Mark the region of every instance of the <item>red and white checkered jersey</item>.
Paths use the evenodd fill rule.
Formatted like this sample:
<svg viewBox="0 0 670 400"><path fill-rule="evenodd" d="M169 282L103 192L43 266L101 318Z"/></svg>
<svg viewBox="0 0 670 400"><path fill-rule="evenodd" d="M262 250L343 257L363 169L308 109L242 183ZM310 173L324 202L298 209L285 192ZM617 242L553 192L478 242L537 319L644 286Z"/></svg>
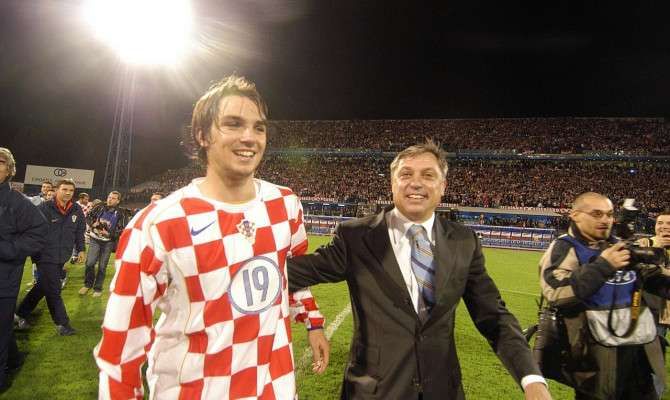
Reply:
<svg viewBox="0 0 670 400"><path fill-rule="evenodd" d="M257 195L253 201L240 205L228 204L205 198L198 189L200 178L157 203L151 204L132 219L119 239L115 274L102 328L102 339L93 351L100 371L99 398L104 399L143 399L140 367L148 358L147 379L151 399L292 399L296 397L290 326L290 320L304 321L308 328L322 327L324 321L308 288L289 296L286 278L286 258L306 252L307 241L299 199L291 190L260 180L255 180ZM156 306L161 312L154 329L152 323Z"/></svg>
<svg viewBox="0 0 670 400"><path fill-rule="evenodd" d="M78 203L80 207L81 208L84 215L85 216L87 216L88 212L91 210L92 206L92 202L89 202L85 205L77 201L77 205Z"/></svg>

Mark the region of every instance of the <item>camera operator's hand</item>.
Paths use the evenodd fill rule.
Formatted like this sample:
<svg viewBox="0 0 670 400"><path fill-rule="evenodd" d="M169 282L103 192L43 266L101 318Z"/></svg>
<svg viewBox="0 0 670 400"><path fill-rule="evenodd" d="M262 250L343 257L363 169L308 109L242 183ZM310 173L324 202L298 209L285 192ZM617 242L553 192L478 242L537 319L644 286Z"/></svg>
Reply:
<svg viewBox="0 0 670 400"><path fill-rule="evenodd" d="M629 264L630 258L630 251L625 248L625 242L619 242L614 245L608 248L599 255L606 260L613 268L617 269L621 269L625 267Z"/></svg>

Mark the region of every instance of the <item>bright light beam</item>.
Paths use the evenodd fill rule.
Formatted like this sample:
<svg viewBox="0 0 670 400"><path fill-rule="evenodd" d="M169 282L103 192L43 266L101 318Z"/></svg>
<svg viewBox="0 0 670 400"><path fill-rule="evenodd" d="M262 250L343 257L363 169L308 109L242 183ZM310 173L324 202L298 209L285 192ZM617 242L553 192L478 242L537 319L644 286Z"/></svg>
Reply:
<svg viewBox="0 0 670 400"><path fill-rule="evenodd" d="M188 53L191 42L193 23L193 16L189 0L87 0L84 5L84 17L92 27L99 38L107 43L118 52L124 61L134 64L163 65L174 65Z"/></svg>

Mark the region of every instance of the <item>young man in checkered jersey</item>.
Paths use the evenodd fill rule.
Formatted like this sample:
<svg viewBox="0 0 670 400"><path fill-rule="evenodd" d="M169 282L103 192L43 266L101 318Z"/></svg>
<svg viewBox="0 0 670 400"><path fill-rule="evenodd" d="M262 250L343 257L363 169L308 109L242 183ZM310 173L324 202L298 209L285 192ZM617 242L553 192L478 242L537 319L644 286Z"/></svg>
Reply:
<svg viewBox="0 0 670 400"><path fill-rule="evenodd" d="M286 258L305 253L307 242L299 199L289 189L253 178L266 147L267 107L252 83L241 77L231 76L216 84L195 104L191 134L198 157L206 166L206 175L158 202L151 204L132 219L119 239L115 274L102 328L102 339L93 351L100 370L99 397L103 399L143 399L143 389L140 368L148 358L147 381L151 399L294 399L296 395L289 320L305 321L314 355L314 372L323 372L328 362L329 346L322 332L323 319L310 292L306 290L288 294L286 276ZM152 322L156 306L162 312L154 329Z"/></svg>

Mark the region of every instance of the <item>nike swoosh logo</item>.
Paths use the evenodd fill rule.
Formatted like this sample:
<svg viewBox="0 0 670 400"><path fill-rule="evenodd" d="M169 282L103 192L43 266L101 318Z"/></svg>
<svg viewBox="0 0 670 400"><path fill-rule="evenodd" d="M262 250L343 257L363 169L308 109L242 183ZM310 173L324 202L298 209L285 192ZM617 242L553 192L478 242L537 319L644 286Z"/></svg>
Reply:
<svg viewBox="0 0 670 400"><path fill-rule="evenodd" d="M191 235L194 236L195 236L201 233L205 230L215 222L217 221L213 221L209 223L209 224L198 230L195 230L192 226L191 231Z"/></svg>

